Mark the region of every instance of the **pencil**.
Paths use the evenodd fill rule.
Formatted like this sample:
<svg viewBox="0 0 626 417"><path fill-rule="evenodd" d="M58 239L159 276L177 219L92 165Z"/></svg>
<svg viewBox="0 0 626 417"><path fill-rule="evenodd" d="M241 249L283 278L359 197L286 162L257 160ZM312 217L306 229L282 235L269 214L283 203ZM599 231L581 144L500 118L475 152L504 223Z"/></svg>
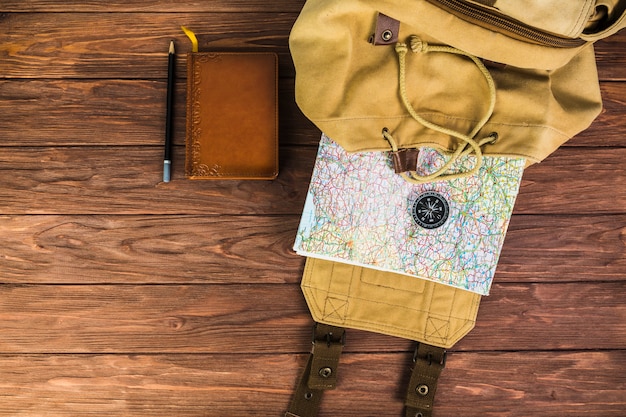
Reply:
<svg viewBox="0 0 626 417"><path fill-rule="evenodd" d="M173 39L170 43L168 58L168 72L167 93L166 116L166 123L164 153L163 182L169 182L171 177L172 151L172 116L174 80L175 58L175 52L174 43Z"/></svg>

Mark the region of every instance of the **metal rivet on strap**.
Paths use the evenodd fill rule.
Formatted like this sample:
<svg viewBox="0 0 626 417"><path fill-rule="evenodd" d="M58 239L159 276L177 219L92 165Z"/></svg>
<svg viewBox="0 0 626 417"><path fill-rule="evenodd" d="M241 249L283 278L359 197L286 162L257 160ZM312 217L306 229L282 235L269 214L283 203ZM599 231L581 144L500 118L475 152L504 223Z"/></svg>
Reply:
<svg viewBox="0 0 626 417"><path fill-rule="evenodd" d="M381 35L382 39L385 41L389 41L391 40L393 36L393 32L392 31L388 29L389 30L385 30Z"/></svg>
<svg viewBox="0 0 626 417"><path fill-rule="evenodd" d="M333 373L332 368L328 367L323 367L325 368L321 368L318 373L322 378L329 378L332 374Z"/></svg>
<svg viewBox="0 0 626 417"><path fill-rule="evenodd" d="M304 398L307 400L311 400L313 397L313 393L311 392L307 392L304 394Z"/></svg>
<svg viewBox="0 0 626 417"><path fill-rule="evenodd" d="M429 389L429 387L428 386L424 384L421 384L417 386L416 391L418 395L424 396L428 395Z"/></svg>

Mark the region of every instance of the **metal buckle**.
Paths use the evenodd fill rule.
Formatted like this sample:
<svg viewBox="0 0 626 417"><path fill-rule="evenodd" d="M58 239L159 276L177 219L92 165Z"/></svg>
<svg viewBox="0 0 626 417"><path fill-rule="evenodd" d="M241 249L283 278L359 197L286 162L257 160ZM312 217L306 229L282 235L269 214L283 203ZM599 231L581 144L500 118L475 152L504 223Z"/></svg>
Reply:
<svg viewBox="0 0 626 417"><path fill-rule="evenodd" d="M345 346L346 334L345 330L342 332L341 337L337 339L333 339L333 333L331 332L326 333L323 339L316 339L316 332L318 324L317 323L313 325L312 338L312 344L315 344L316 342L325 341L329 348L333 343L337 343L341 345L341 346Z"/></svg>
<svg viewBox="0 0 626 417"><path fill-rule="evenodd" d="M433 363L433 354L429 352L424 358L420 358L427 362L430 367ZM443 350L443 354L441 360L438 364L443 367L445 367L447 359L447 350ZM419 357L418 352L420 344L418 343L415 349L413 356L413 363L416 363Z"/></svg>

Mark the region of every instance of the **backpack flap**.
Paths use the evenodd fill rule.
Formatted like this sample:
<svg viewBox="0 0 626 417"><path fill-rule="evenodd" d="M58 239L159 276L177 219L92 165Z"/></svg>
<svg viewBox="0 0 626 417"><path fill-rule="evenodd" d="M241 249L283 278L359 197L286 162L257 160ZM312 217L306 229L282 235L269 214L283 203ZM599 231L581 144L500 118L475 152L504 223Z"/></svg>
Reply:
<svg viewBox="0 0 626 417"><path fill-rule="evenodd" d="M306 366L294 393L293 399L284 417L316 417L324 391L336 387L338 363L345 339L345 327L372 331L419 341L413 356L413 368L405 398L406 416L431 417L438 380L446 361L446 348L452 346L474 327L481 295L413 277L315 258L307 258L301 286L311 312L317 323L313 333L313 347Z"/></svg>
<svg viewBox="0 0 626 417"><path fill-rule="evenodd" d="M413 340L444 348L450 348L474 328L481 295L418 278L314 258L307 258L301 286L309 308L315 321L335 326L365 330Z"/></svg>

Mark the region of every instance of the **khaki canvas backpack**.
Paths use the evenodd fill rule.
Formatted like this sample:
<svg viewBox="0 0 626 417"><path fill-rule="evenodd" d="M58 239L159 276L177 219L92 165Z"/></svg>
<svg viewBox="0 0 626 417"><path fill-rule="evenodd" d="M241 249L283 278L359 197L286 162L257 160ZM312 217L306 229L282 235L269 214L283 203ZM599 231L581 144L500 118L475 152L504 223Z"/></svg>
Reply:
<svg viewBox="0 0 626 417"><path fill-rule="evenodd" d="M477 170L482 156L523 157L528 165L540 162L566 141L589 126L602 109L593 43L626 27L626 0L571 1L541 0L532 1L472 0L308 0L290 33L290 48L296 70L296 101L306 117L348 152L390 152L398 174L418 182L447 181L456 174L444 168L427 178L411 172L420 147L432 147L454 159L466 154L475 156ZM481 295L418 278L320 259L307 258L301 287L316 324L312 352L286 417L316 416L323 391L335 387L339 357L343 347L346 327L371 331L418 341L413 372L406 397L406 417L430 417L438 377L445 364L445 352L473 328Z"/></svg>

